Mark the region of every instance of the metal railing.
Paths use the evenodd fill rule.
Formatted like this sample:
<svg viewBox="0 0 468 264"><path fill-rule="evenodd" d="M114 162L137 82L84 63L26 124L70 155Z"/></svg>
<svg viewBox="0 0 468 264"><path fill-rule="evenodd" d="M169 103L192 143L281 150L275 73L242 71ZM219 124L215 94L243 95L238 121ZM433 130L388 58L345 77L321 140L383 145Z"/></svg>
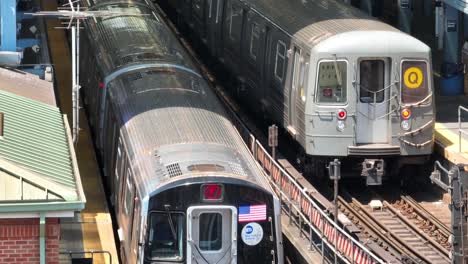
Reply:
<svg viewBox="0 0 468 264"><path fill-rule="evenodd" d="M306 238L309 242L309 249L313 250L314 247L321 252L323 258L328 250L332 252L338 256L343 263L364 263L368 264L381 263L386 263L370 251L362 244L350 235L335 222L309 195L306 188L304 188L275 161L269 153L255 137L241 120L241 119L233 109L229 107L230 112L233 122L255 159L264 170L268 180L278 195L282 205L282 212L288 216L290 224L294 223L300 230L300 234L309 233ZM314 241L314 233L316 238L320 238L320 242L317 246ZM220 97L228 106L231 106L221 94ZM297 221L292 221L294 217Z"/></svg>
<svg viewBox="0 0 468 264"><path fill-rule="evenodd" d="M463 112L468 113L468 108L462 107L464 106L459 106L458 109L458 127L459 145L459 153L463 152L462 151L462 134L466 136L468 136L468 131L462 129L462 121L461 123L462 117L462 111L465 111Z"/></svg>

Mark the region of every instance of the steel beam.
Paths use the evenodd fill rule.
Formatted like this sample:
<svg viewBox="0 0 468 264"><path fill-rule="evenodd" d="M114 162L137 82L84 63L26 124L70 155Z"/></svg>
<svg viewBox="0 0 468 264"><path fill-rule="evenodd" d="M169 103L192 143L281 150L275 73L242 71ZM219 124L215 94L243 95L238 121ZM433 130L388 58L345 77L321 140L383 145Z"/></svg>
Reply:
<svg viewBox="0 0 468 264"><path fill-rule="evenodd" d="M0 51L16 51L16 4L17 4L16 0L0 0L0 24L1 22L0 29Z"/></svg>
<svg viewBox="0 0 468 264"><path fill-rule="evenodd" d="M413 17L412 10L412 0L399 0L398 2L398 6L399 10L398 13L398 17L399 29L406 33L411 34L412 17Z"/></svg>
<svg viewBox="0 0 468 264"><path fill-rule="evenodd" d="M460 14L459 10L449 5L445 5L445 13L444 44L444 62L449 63L458 64L460 61L460 47L459 43L460 39Z"/></svg>

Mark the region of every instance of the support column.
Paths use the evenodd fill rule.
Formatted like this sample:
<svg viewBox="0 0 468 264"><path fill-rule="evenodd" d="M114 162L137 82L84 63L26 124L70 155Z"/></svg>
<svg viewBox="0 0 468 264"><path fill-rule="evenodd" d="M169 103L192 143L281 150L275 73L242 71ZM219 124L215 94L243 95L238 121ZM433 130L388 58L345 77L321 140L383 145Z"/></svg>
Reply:
<svg viewBox="0 0 468 264"><path fill-rule="evenodd" d="M399 29L406 33L411 34L412 18L413 18L412 9L413 0L398 0L398 10L399 8L398 15L398 23Z"/></svg>
<svg viewBox="0 0 468 264"><path fill-rule="evenodd" d="M45 246L46 234L46 221L45 212L40 212L40 220L39 225L40 223L39 232L39 250L40 264L46 264L46 250Z"/></svg>
<svg viewBox="0 0 468 264"><path fill-rule="evenodd" d="M1 21L0 30L0 42L1 40L0 46L2 51L16 51L16 0L0 0L0 17Z"/></svg>
<svg viewBox="0 0 468 264"><path fill-rule="evenodd" d="M460 61L460 50L459 41L460 33L459 35L460 29L460 15L459 11L455 8L449 5L445 5L445 13L444 44L444 63L449 63L458 64Z"/></svg>
<svg viewBox="0 0 468 264"><path fill-rule="evenodd" d="M370 0L361 0L360 3L360 9L367 13L367 14L372 15L372 2L374 1Z"/></svg>

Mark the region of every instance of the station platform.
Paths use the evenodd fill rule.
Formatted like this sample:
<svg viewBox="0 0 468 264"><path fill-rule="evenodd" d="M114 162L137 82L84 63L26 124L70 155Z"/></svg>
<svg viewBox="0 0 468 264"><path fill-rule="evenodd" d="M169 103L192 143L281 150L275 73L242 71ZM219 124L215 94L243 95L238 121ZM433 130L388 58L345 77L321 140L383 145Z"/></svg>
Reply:
<svg viewBox="0 0 468 264"><path fill-rule="evenodd" d="M80 114L80 119L81 128L78 143L75 147L77 160L85 194L88 202L84 210L73 218L61 222L61 238L59 243L60 257L60 263L71 263L71 258L88 258L93 257L92 263L118 264L119 262L111 215L107 203L99 168L97 162L85 112L83 110ZM50 53L55 72L55 80L58 103L62 111L70 120L72 116L71 79L71 56L65 31L56 27L63 27L59 20L49 18L46 22ZM56 1L42 0L42 11L57 11ZM76 254L63 254L66 252L71 252ZM88 252L84 254L75 252Z"/></svg>
<svg viewBox="0 0 468 264"><path fill-rule="evenodd" d="M435 152L453 164L468 164L468 135L462 135L460 141L459 137L458 108L460 106L468 107L468 96L442 96L438 95L436 98L436 113L435 136ZM461 113L461 128L468 133L468 113L463 111Z"/></svg>

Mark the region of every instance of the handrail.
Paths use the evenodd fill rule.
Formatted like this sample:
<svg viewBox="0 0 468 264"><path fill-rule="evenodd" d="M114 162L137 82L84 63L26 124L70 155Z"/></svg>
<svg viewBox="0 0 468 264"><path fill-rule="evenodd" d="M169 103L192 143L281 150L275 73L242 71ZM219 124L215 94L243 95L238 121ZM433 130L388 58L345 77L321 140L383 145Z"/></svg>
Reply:
<svg viewBox="0 0 468 264"><path fill-rule="evenodd" d="M271 156L260 143L258 140L255 140L253 152L255 158L262 166L268 174L268 180L273 183L273 186L279 194L282 203L289 204L289 206L295 208L304 223L319 236L323 238L321 243L325 243L333 252L341 253L337 255L344 261L348 263L361 263L362 258L368 260L372 263L386 263L362 245L337 224L315 202L306 191L306 189L301 187L294 178L287 173ZM291 212L288 217L292 217ZM337 242L335 248L335 238ZM312 237L309 237L311 243Z"/></svg>
<svg viewBox="0 0 468 264"><path fill-rule="evenodd" d="M58 253L64 255L69 255L70 259L73 259L73 255L82 255L91 254L91 260L92 258L94 263L94 254L101 254L108 255L109 262L107 263L112 264L112 255L109 251L101 250L90 250L86 251L80 250L75 251L73 250L65 250L67 251L62 251Z"/></svg>
<svg viewBox="0 0 468 264"><path fill-rule="evenodd" d="M462 134L468 136L468 131L465 131L462 129L461 122L462 124L461 120L462 110L466 113L468 113L468 108L462 107L464 106L459 105L458 110L458 125L459 143L459 153L463 152L462 151Z"/></svg>

